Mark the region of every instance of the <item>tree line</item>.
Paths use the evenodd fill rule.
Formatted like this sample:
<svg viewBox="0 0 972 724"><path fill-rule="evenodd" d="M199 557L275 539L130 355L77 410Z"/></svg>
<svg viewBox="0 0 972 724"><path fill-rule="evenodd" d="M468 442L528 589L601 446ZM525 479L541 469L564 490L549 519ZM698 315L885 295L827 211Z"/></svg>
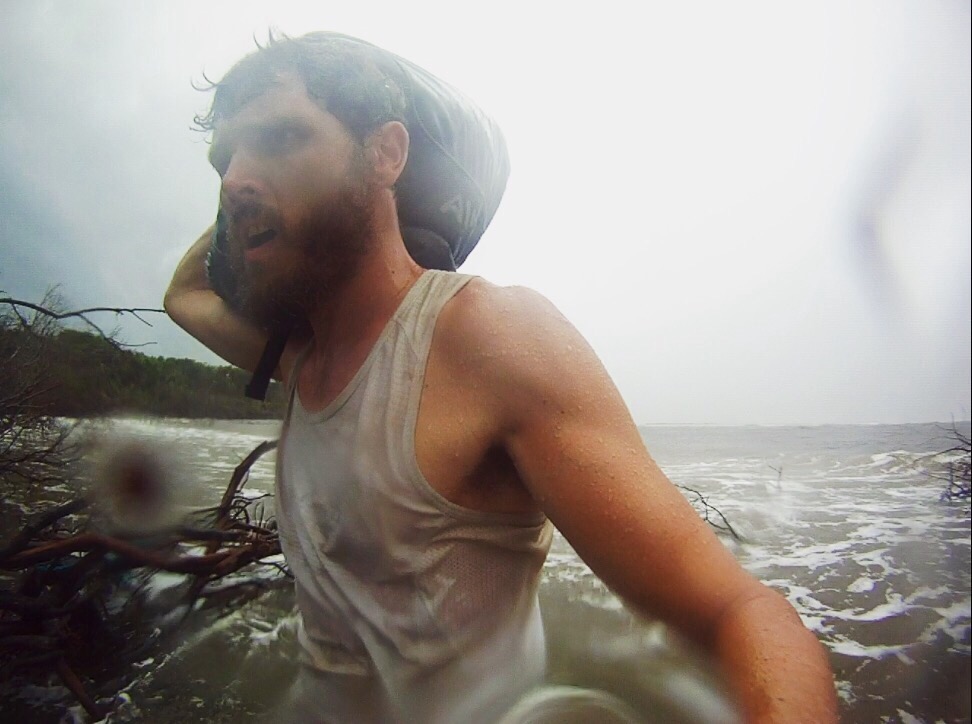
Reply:
<svg viewBox="0 0 972 724"><path fill-rule="evenodd" d="M280 384L272 383L266 403L245 398L242 393L250 373L229 366L218 367L187 359L153 357L134 350L121 347L112 340L96 334L67 328L62 328L43 336L43 361L47 379L33 401L48 415L68 417L86 417L121 414L198 418L260 419L281 417L283 410L283 393ZM0 324L0 348L17 349L36 347L35 330Z"/></svg>

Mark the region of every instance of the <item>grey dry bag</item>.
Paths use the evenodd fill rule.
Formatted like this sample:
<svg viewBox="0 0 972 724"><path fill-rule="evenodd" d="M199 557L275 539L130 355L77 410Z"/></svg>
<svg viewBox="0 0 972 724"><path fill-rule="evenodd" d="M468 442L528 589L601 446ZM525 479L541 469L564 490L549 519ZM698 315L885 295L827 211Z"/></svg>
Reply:
<svg viewBox="0 0 972 724"><path fill-rule="evenodd" d="M399 84L405 96L405 124L410 136L409 154L405 168L396 185L399 219L405 245L413 259L423 267L450 270L458 268L478 242L494 215L504 192L510 169L505 141L497 124L460 92L413 63L360 39L336 33L316 33L321 37L333 38L335 42L355 43L365 47L379 67ZM238 306L236 281L228 263L226 226L220 213L217 220L207 261L207 270L212 288L233 306ZM264 399L269 381L286 343L290 329L270 330L270 339L245 393L249 398Z"/></svg>

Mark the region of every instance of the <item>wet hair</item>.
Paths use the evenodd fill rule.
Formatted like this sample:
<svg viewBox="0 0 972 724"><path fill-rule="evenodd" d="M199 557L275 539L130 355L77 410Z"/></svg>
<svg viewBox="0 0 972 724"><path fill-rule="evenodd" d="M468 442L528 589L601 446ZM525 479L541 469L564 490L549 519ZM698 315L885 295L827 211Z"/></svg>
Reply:
<svg viewBox="0 0 972 724"><path fill-rule="evenodd" d="M373 131L388 121L404 122L406 105L405 96L391 69L379 62L375 47L356 39L329 32L313 32L297 38L271 34L266 44L237 62L219 82L210 82L201 89L215 92L208 114L194 117L195 125L202 130L211 132L221 120L232 117L247 104L276 85L282 75L293 74L303 82L310 97L339 120L360 144Z"/></svg>

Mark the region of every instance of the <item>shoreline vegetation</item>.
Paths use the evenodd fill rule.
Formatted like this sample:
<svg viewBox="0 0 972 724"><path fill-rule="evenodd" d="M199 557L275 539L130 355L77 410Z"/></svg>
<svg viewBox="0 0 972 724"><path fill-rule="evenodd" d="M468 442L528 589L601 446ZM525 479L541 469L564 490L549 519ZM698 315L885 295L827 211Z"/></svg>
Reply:
<svg viewBox="0 0 972 724"><path fill-rule="evenodd" d="M265 403L244 397L243 390L249 379L249 373L230 366L217 367L188 359L154 357L123 347L97 334L65 328L43 337L43 362L46 367L46 379L35 401L49 416L83 418L122 414L189 418L253 419L279 419L283 413L283 391L280 383L272 382ZM0 328L0 347L24 348L34 334L31 330Z"/></svg>
<svg viewBox="0 0 972 724"><path fill-rule="evenodd" d="M50 397L51 413L63 417L87 417L117 414L169 417L240 419L279 419L283 413L283 389L278 382L271 383L266 402L249 399L242 394L251 374L231 366L217 367L193 360L150 356L134 350L120 348L94 334L66 329L52 339L51 381L55 384Z"/></svg>

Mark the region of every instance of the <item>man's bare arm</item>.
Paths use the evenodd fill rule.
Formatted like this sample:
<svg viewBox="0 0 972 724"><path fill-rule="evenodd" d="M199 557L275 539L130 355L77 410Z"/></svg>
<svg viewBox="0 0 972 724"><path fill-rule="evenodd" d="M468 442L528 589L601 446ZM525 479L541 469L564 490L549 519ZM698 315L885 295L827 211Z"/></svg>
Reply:
<svg viewBox="0 0 972 724"><path fill-rule="evenodd" d="M267 335L255 325L244 319L230 308L210 287L205 268L205 262L213 230L211 226L189 249L178 265L164 297L164 307L170 318L212 351L231 364L249 371L254 371L267 340ZM293 342L286 349L274 377L282 380L281 370L289 370L293 355Z"/></svg>
<svg viewBox="0 0 972 724"><path fill-rule="evenodd" d="M481 384L497 397L506 448L533 497L597 575L620 596L648 615L661 618L717 656L749 722L835 722L836 702L833 681L824 650L785 599L748 575L649 456L630 414L600 362L582 337L547 301L526 290L493 288L492 293L471 292L463 328L469 330L457 352L465 370L483 369Z"/></svg>

